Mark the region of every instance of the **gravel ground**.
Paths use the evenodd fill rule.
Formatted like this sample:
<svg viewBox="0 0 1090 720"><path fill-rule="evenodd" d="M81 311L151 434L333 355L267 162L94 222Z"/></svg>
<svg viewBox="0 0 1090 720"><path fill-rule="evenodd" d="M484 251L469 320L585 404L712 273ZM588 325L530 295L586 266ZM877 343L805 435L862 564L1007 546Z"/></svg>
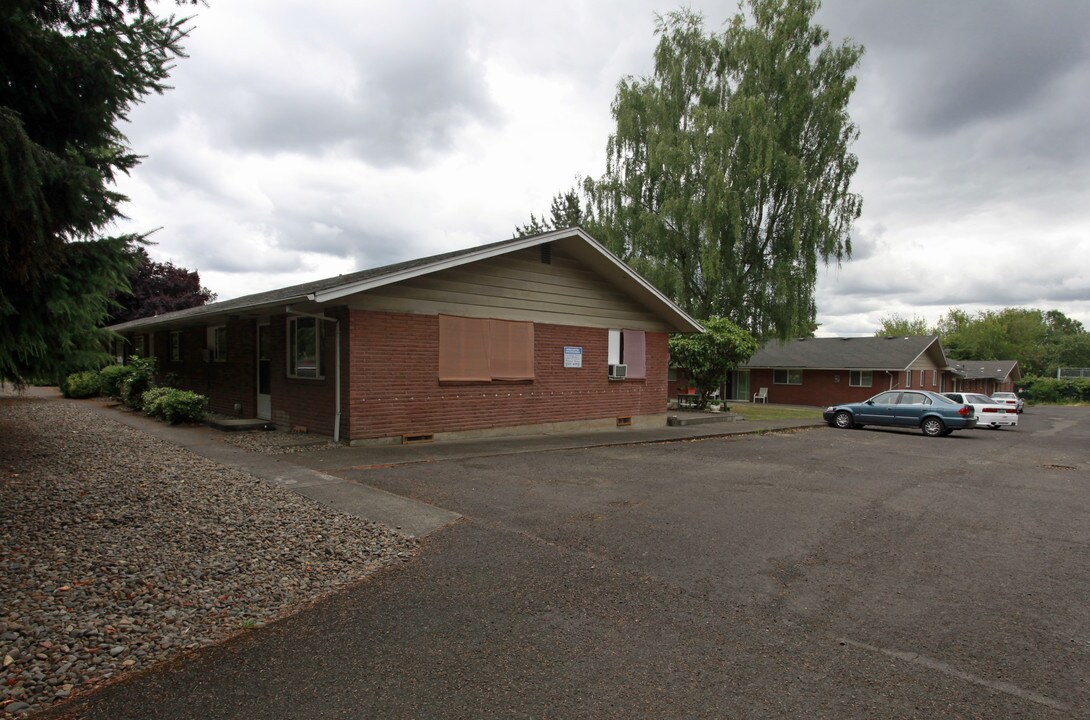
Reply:
<svg viewBox="0 0 1090 720"><path fill-rule="evenodd" d="M281 431L259 431L250 431L224 433L222 441L245 450L273 455L309 452L343 446L343 443L337 443L319 436Z"/></svg>
<svg viewBox="0 0 1090 720"><path fill-rule="evenodd" d="M91 413L76 402L0 395L0 685L0 715L21 715L50 705L113 678L260 625L388 565L406 561L415 552L415 541L380 525L330 511L298 495Z"/></svg>

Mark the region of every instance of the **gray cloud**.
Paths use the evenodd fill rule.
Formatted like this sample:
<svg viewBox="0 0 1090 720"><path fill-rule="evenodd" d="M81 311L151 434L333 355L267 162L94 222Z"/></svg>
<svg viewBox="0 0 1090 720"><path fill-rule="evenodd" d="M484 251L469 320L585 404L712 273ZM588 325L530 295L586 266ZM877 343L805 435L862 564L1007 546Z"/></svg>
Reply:
<svg viewBox="0 0 1090 720"><path fill-rule="evenodd" d="M473 123L495 124L500 110L488 93L482 63L473 54L471 24L463 14L448 6L425 7L409 4L382 20L377 17L345 19L332 9L308 8L304 18L281 5L261 25L268 36L249 47L244 41L231 50L231 61L198 63L187 70L187 81L175 89L190 113L200 117L219 140L244 152L275 153L347 153L378 167L417 166L432 153L449 152L460 128ZM202 26L227 21L209 7L195 25L191 53L196 54L222 39L216 27L202 37ZM212 52L224 51L217 44Z"/></svg>

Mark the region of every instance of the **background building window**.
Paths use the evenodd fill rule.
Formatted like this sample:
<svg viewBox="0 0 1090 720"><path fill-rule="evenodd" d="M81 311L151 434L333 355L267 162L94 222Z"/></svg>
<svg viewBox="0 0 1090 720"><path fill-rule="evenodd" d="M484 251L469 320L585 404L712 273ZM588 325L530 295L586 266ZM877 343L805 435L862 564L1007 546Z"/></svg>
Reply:
<svg viewBox="0 0 1090 720"><path fill-rule="evenodd" d="M169 339L169 359L174 362L178 362L181 361L181 337L182 333L179 331L171 331Z"/></svg>
<svg viewBox="0 0 1090 720"><path fill-rule="evenodd" d="M802 385L802 369L775 369L773 375L773 380L774 384L789 385Z"/></svg>
<svg viewBox="0 0 1090 720"><path fill-rule="evenodd" d="M872 387L873 381L873 371L868 370L864 371L853 371L849 371L849 386L854 387Z"/></svg>
<svg viewBox="0 0 1090 720"><path fill-rule="evenodd" d="M288 377L318 379L324 377L322 352L323 322L316 318L300 317L288 318Z"/></svg>

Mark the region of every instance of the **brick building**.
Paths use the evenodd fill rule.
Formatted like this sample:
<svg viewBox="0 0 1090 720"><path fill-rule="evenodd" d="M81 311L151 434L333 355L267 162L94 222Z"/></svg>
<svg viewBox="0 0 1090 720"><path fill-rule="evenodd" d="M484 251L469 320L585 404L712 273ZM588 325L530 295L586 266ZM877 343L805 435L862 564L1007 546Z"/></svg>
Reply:
<svg viewBox="0 0 1090 720"><path fill-rule="evenodd" d="M968 360L953 361L956 378L952 390L968 392L977 392L989 395L998 392L1014 392L1021 377L1020 369L1016 360L992 360L988 361Z"/></svg>
<svg viewBox="0 0 1090 720"><path fill-rule="evenodd" d="M282 427L294 427L355 442L474 433L516 432L529 429L664 423L667 399L668 332L701 332L701 326L578 227L471 248L119 324L112 328L127 340L118 353L155 356L161 372L172 375L175 385L208 395L211 411L240 417L266 419Z"/></svg>
<svg viewBox="0 0 1090 720"><path fill-rule="evenodd" d="M815 338L798 339L782 343L774 341L764 346L733 373L731 399L748 400L762 388L767 388L767 402L819 406L866 400L884 389L913 388L942 392L954 390L955 373L947 359L937 336L894 336L888 337ZM743 388L746 396L737 394Z"/></svg>

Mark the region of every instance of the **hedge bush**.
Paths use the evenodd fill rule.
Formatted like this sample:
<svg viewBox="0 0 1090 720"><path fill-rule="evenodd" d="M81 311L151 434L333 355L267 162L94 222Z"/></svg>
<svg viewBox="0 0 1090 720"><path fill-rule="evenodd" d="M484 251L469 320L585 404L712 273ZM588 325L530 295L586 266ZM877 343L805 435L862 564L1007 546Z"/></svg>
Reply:
<svg viewBox="0 0 1090 720"><path fill-rule="evenodd" d="M1019 393L1029 404L1068 404L1090 402L1090 379L1082 378L1062 378L1036 377L1023 377L1018 384L1023 390Z"/></svg>
<svg viewBox="0 0 1090 720"><path fill-rule="evenodd" d="M99 373L95 371L84 371L68 375L62 384L61 389L65 397L80 399L94 397L99 394Z"/></svg>
<svg viewBox="0 0 1090 720"><path fill-rule="evenodd" d="M135 410L143 410L143 397L144 393L155 386L156 362L155 358L143 358L136 356L131 356L128 366L131 371L121 384L121 398L124 403Z"/></svg>
<svg viewBox="0 0 1090 720"><path fill-rule="evenodd" d="M98 387L99 393L105 396L121 399L122 387L123 382L128 378L132 371L129 366L121 365L111 365L101 369L98 374Z"/></svg>
<svg viewBox="0 0 1090 720"><path fill-rule="evenodd" d="M198 393L174 388L158 387L145 392L141 398L144 412L149 415L176 424L184 422L201 422L204 418L206 402L206 397Z"/></svg>

